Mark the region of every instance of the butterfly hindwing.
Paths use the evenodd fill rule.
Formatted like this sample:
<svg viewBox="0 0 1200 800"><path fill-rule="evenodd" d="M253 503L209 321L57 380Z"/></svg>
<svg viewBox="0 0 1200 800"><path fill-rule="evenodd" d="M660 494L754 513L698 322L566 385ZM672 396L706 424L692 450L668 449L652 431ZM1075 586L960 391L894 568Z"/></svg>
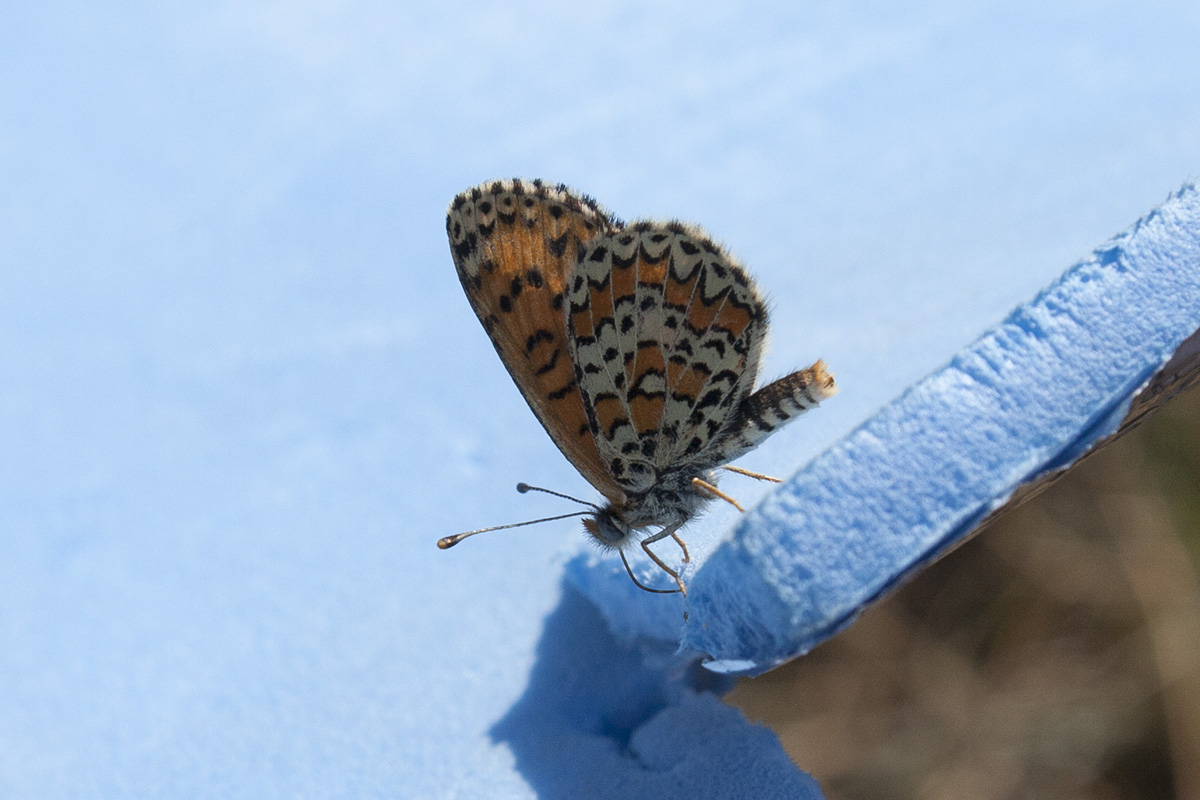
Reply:
<svg viewBox="0 0 1200 800"><path fill-rule="evenodd" d="M721 437L737 406L753 387L766 328L766 307L743 270L731 257L698 230L678 223L640 223L586 242L568 278L567 332L585 409L602 458L618 483L629 493L646 492L664 471L686 464L720 459L715 449L705 451Z"/></svg>
<svg viewBox="0 0 1200 800"><path fill-rule="evenodd" d="M487 183L456 196L447 214L447 232L456 269L467 297L515 383L553 441L585 478L611 501L621 498L621 489L609 478L608 467L597 447L578 386L565 328L566 280L583 242L620 229L621 224L588 198L575 195L562 186L552 187L537 181L510 180Z"/></svg>

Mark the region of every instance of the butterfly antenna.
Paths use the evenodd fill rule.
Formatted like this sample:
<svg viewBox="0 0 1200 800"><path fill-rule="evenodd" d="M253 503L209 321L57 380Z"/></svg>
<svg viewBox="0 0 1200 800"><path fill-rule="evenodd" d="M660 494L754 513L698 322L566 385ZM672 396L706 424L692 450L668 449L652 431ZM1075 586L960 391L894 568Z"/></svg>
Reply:
<svg viewBox="0 0 1200 800"><path fill-rule="evenodd" d="M591 511L582 511L517 523L488 527L448 536L438 540L437 544L440 549L447 549L454 546L466 538L481 533L536 524L551 521L590 514ZM534 486L521 482L516 485L517 491L523 494L532 491L541 492L579 503L597 511L602 510L597 505L556 491Z"/></svg>
<svg viewBox="0 0 1200 800"><path fill-rule="evenodd" d="M581 500L575 497L540 487L533 486L522 482L516 485L517 491L524 494L532 491L541 492L565 499L573 501L580 504L588 506L599 511L600 507L593 503Z"/></svg>
<svg viewBox="0 0 1200 800"><path fill-rule="evenodd" d="M438 540L437 546L444 550L454 546L466 538L485 532L520 527L573 517L582 516L592 513L588 511L581 511L566 514L511 524L487 527L444 537Z"/></svg>

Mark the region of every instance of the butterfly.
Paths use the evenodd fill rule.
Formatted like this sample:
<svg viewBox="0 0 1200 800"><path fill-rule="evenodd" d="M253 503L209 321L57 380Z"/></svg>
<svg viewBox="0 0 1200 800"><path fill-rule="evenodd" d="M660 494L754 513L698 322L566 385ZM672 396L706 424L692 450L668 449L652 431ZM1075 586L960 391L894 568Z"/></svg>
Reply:
<svg viewBox="0 0 1200 800"><path fill-rule="evenodd" d="M650 592L687 592L683 580L649 546L670 536L689 555L677 531L715 497L738 503L716 488L719 468L769 480L766 476L727 466L790 421L838 390L822 361L753 390L769 324L766 304L742 265L698 228L675 221L623 223L590 198L561 185L515 179L488 182L457 195L449 206L446 223L452 257L466 296L522 395L557 447L607 502L588 511L552 517L585 516L584 529L602 547L618 550L633 582ZM674 580L678 589L651 589L635 579L623 552L634 541ZM443 538L438 543L444 550L473 534L516 525L503 525ZM517 488L568 496L521 484Z"/></svg>

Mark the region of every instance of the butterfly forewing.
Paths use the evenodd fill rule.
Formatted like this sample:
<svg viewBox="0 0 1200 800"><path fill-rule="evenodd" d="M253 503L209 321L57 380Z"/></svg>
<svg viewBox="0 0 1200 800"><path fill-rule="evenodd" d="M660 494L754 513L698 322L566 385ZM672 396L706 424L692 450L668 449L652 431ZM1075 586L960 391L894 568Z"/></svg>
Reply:
<svg viewBox="0 0 1200 800"><path fill-rule="evenodd" d="M607 463L601 459L578 386L566 334L565 309L568 273L583 243L605 233L619 230L620 224L587 198L574 195L562 187L517 180L484 184L454 198L447 216L447 230L454 262L467 297L511 376L553 441L585 478L610 500L622 499L621 488L610 479Z"/></svg>

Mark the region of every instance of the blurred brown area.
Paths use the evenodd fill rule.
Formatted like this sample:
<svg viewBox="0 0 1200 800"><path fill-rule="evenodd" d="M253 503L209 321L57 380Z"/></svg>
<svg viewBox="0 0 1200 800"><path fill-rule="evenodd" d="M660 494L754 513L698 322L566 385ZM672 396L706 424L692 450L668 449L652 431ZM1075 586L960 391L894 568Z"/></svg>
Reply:
<svg viewBox="0 0 1200 800"><path fill-rule="evenodd" d="M1200 412L1200 391L1179 396L1141 425L1081 461L1041 494L996 518L971 540L866 612L849 629L802 658L758 678L743 680L726 700L775 730L794 761L817 778L830 800L890 798L932 800L1010 798L1200 798Z"/></svg>

